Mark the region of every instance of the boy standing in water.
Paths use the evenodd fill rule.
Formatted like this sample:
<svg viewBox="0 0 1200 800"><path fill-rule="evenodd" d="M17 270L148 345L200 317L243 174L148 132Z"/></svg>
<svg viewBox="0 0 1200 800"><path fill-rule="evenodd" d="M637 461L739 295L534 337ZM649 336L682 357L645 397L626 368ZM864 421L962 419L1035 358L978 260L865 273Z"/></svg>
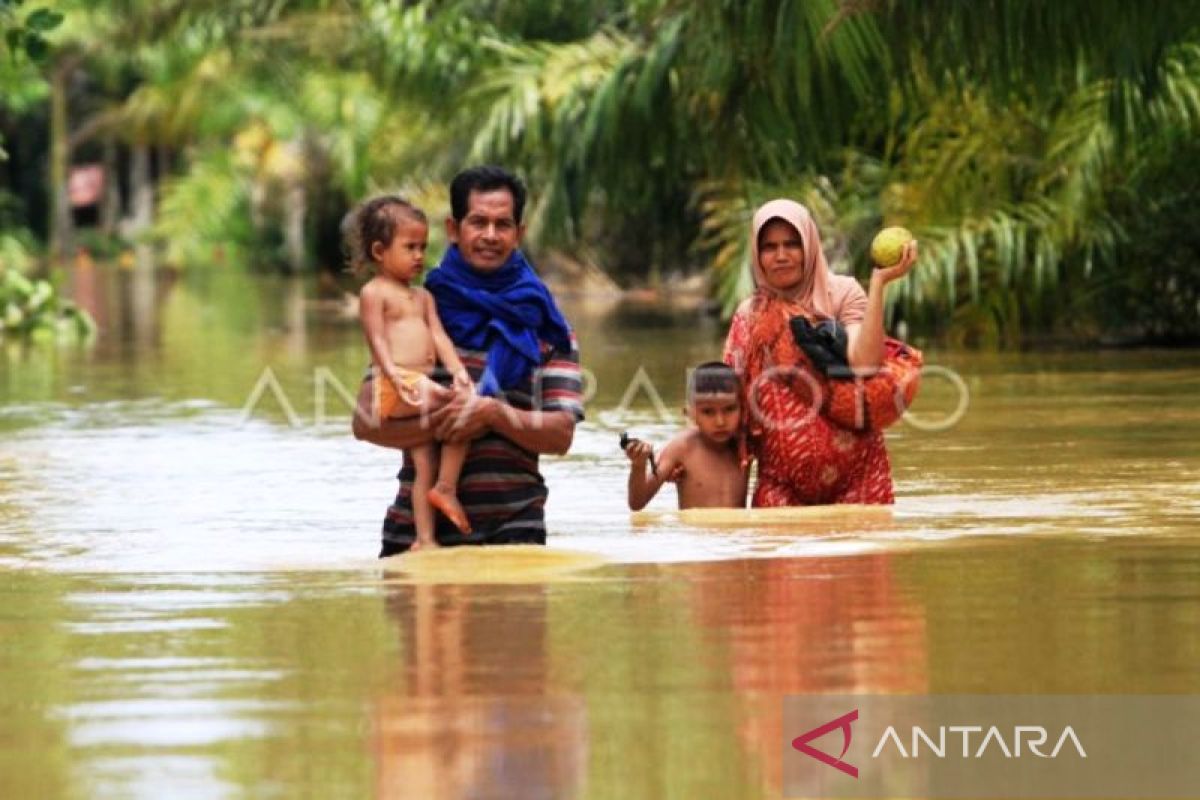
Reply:
<svg viewBox="0 0 1200 800"><path fill-rule="evenodd" d="M623 446L631 464L628 486L628 502L631 510L640 510L654 497L665 481L676 482L679 508L740 508L745 506L749 470L743 466L739 446L742 429L741 388L739 378L732 368L721 362L707 362L695 368L689 380L685 412L694 426L674 437L664 448L655 462L650 444L637 440L630 440ZM648 475L645 467L652 467Z"/></svg>
<svg viewBox="0 0 1200 800"><path fill-rule="evenodd" d="M441 323L433 297L424 289L410 284L423 270L429 228L424 213L403 199L386 195L364 203L356 212L349 231L351 256L355 270L375 272L360 292L360 318L372 356L374 397L371 410L376 420L414 417L430 410L428 404L448 397L455 392L471 393L474 385ZM434 534L434 508L442 512L461 532L470 532L470 523L457 498L457 484L468 447L466 442L442 444L439 457L437 444L429 442L409 449L416 471L412 494L416 539L411 548L438 547ZM438 358L452 377L454 389L449 391L428 378Z"/></svg>

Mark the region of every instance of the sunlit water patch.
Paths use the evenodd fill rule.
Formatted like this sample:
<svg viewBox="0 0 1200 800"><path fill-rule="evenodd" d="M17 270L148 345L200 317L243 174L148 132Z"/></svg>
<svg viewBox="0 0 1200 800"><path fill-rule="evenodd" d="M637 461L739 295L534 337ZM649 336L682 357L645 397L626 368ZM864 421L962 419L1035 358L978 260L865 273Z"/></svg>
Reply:
<svg viewBox="0 0 1200 800"><path fill-rule="evenodd" d="M210 403L143 400L54 408L39 426L11 432L0 464L7 487L0 538L4 563L73 572L163 572L322 569L372 570L382 514L394 493L400 454L354 441L342 427L296 428L272 420L254 419ZM660 525L633 522L624 502L628 464L616 443L623 428L661 445L678 429L644 413L581 425L569 457L542 459L551 497L547 511L553 546L589 551L617 563L680 562L738 558L820 556L916 546L968 536L1084 535L1115 536L1149 532L1185 534L1200 520L1200 470L1194 458L1076 460L1076 453L1044 426L1037 455L977 441L997 436L987 421L937 435L900 429L890 444L898 467L897 504L890 522L846 517L816 525L704 527L664 516ZM674 489L667 485L649 508L663 512L674 507ZM1054 480L1069 465L1074 472Z"/></svg>

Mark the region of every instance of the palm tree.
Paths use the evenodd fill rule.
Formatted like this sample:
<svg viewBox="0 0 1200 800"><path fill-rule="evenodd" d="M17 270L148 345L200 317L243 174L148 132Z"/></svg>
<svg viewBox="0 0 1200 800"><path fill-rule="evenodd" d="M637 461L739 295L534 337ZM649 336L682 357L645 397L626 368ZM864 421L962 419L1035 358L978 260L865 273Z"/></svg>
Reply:
<svg viewBox="0 0 1200 800"><path fill-rule="evenodd" d="M149 147L180 153L185 166L162 185L153 235L167 240L178 258L198 257L217 239L260 244L278 231L293 266L305 262L316 228L329 228L346 204L382 187L433 185L467 161L501 160L523 171L537 190L529 218L535 238L598 250L607 265L643 276L664 264L711 261L717 293L727 310L747 292L745 228L750 210L762 199L784 193L804 198L816 211L835 260L846 270L866 270L865 247L879 225L898 223L914 228L924 243L922 268L890 295L898 311L937 326L948 320L985 338L1050 327L1080 283L1095 297L1111 296L1124 279L1115 266L1132 254L1130 230L1145 223L1128 199L1131 184L1162 214L1174 214L1186 184L1164 178L1173 159L1192 164L1200 109L1200 17L1189 2L1154 8L1112 0L929 0L920 4L898 0L427 0L394 4L303 1L53 0L67 17L46 72L51 90L55 249L61 249L70 222L62 190L71 150L95 135L122 141L147 166ZM82 74L120 76L89 85L83 104L67 88Z"/></svg>
<svg viewBox="0 0 1200 800"><path fill-rule="evenodd" d="M214 109L200 93L179 97L146 86L168 87L178 76L177 65L191 54L195 58L234 39L246 28L262 28L281 14L280 4L251 0L220 2L216 0L104 0L100 2L73 0L46 0L46 6L64 18L63 25L50 36L52 52L44 70L50 87L50 123L51 255L60 258L69 250L72 226L65 182L72 152L95 136L119 133L127 137L132 151L135 215L142 228L149 224L153 203L149 179L149 148L158 143L169 143L183 137ZM72 86L83 75L129 73L140 76L143 88L129 108L121 108L127 98L91 91L85 96L92 107L82 116L70 107ZM209 83L219 81L220 75L210 70Z"/></svg>
<svg viewBox="0 0 1200 800"><path fill-rule="evenodd" d="M383 14L390 24L378 27L397 85L430 83L441 98L453 92L462 102L442 105L443 118L473 159L498 158L521 165L544 189L534 218L545 235L579 237L585 219L623 217L645 231L664 218L717 265L718 287L727 310L748 290L743 270L745 220L757 199L789 191L815 204L843 261L859 265L870 234L883 222L905 222L926 241L925 264L893 299L932 318L990 298L1010 330L1021 316L1037 324L1064 278L1091 276L1116 257L1122 226L1106 209L1106 191L1156 148L1181 146L1196 123L1198 17L1188 3L1152 10L1121 2L938 1L918 4L889 0L751 0L681 4L646 0L616 14L594 2L598 30L573 39L546 41L491 23L468 23L479 3L418 4ZM554 3L532 3L549 14Z"/></svg>

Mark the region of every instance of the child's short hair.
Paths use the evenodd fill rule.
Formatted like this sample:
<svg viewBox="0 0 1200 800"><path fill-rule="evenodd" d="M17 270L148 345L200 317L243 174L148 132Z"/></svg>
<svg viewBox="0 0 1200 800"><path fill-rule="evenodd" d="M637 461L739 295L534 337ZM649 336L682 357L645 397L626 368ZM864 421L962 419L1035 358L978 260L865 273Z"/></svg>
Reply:
<svg viewBox="0 0 1200 800"><path fill-rule="evenodd" d="M363 202L349 215L343 225L343 234L348 265L355 274L363 277L372 273L375 261L371 254L376 241L386 247L390 246L399 223L403 220L413 221L428 225L427 217L422 211L404 198L394 195L382 195Z"/></svg>
<svg viewBox="0 0 1200 800"><path fill-rule="evenodd" d="M735 370L727 364L717 361L702 363L692 371L687 388L687 400L690 405L698 396L709 395L740 395L741 381Z"/></svg>

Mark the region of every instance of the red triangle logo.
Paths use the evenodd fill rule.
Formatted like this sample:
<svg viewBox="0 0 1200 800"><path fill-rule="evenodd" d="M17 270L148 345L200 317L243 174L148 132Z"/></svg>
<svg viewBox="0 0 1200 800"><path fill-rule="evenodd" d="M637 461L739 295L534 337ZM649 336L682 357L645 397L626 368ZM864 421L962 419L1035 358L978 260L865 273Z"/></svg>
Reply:
<svg viewBox="0 0 1200 800"><path fill-rule="evenodd" d="M802 753L857 779L859 774L858 768L842 760L850 745L852 736L851 723L858 719L859 713L857 709L811 730L792 740L792 747ZM825 752L810 746L809 742L819 738L837 729L841 729L843 736L843 747L841 752L836 758Z"/></svg>

